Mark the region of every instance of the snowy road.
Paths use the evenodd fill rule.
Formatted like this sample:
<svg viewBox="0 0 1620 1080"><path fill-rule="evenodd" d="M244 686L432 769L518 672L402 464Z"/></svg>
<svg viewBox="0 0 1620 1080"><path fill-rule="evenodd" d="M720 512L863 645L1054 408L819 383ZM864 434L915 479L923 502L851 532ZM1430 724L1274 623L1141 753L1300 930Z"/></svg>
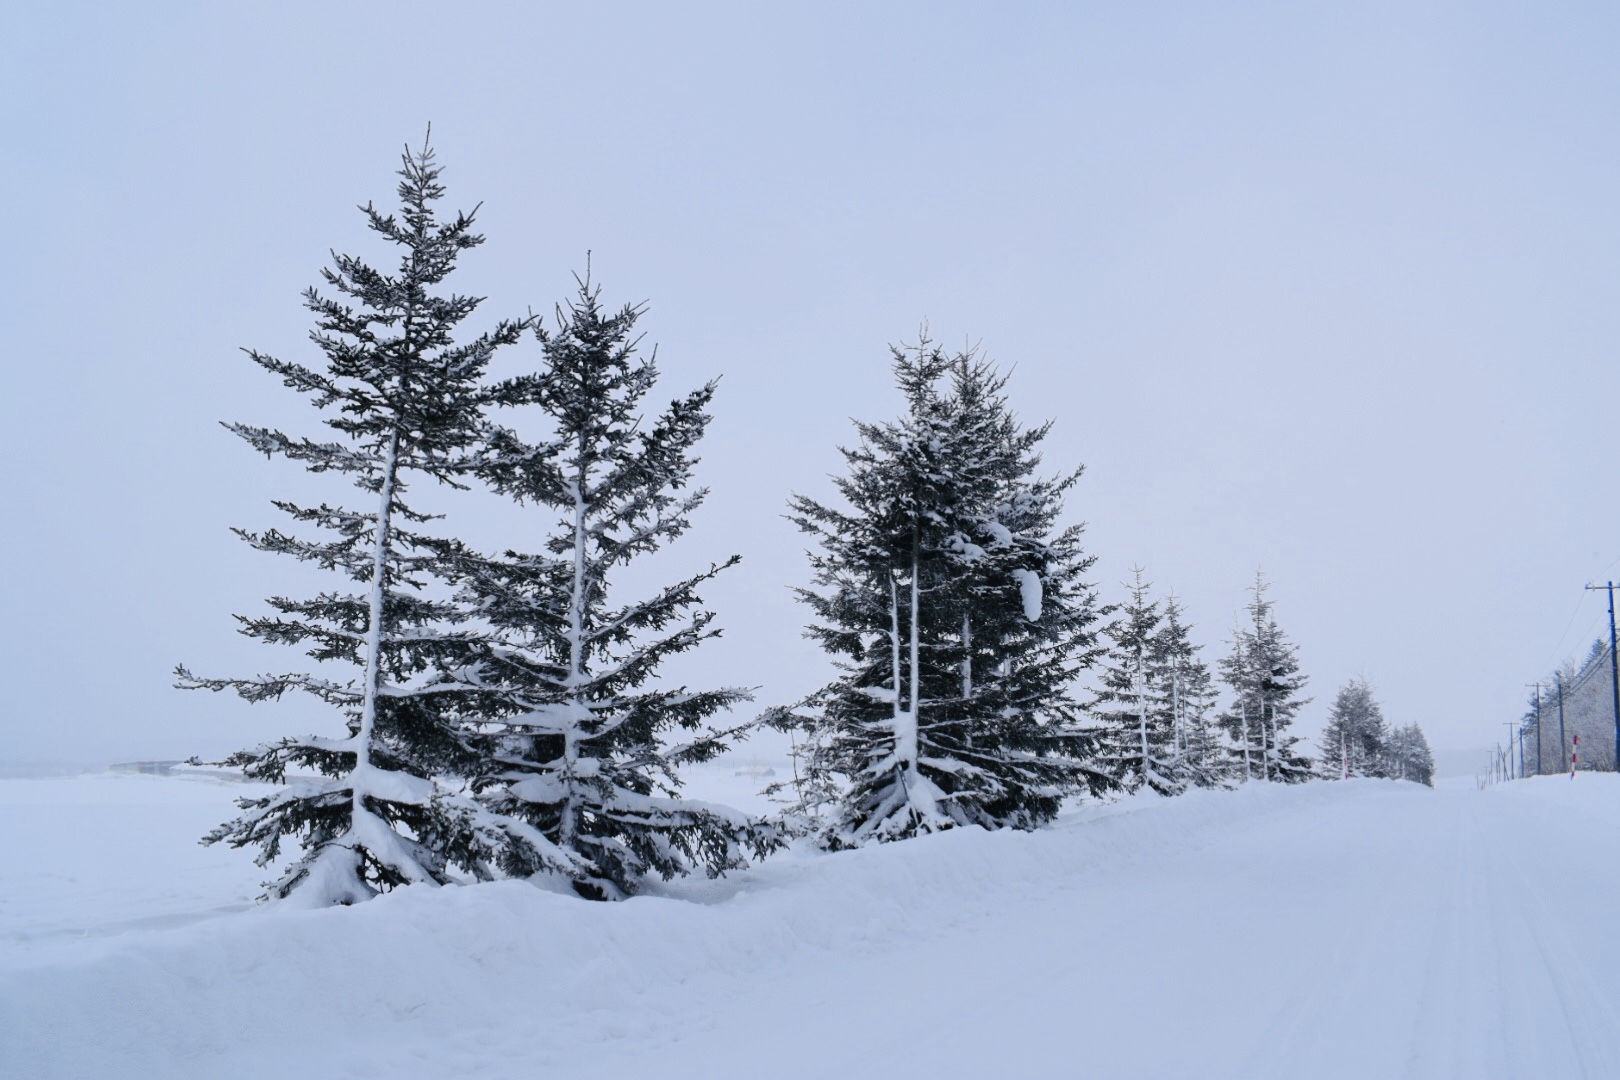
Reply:
<svg viewBox="0 0 1620 1080"><path fill-rule="evenodd" d="M1608 856L1620 828L1620 782L1589 774L1476 790L1362 782L1208 793L1081 812L1039 835L963 832L834 857L792 853L728 882L683 886L674 897L594 906L515 883L438 891L410 890L352 910L236 912L239 868L226 862L168 893L154 883L178 875L191 837L155 835L138 812L124 815L126 866L144 844L151 855L121 908L101 886L86 894L113 926L92 926L94 912L72 912L58 877L0 878L0 943L0 1075L36 1077L660 1076L665 1077L986 1076L1219 1077L1620 1077L1620 861ZM11 842L21 809L0 798L0 836Z"/></svg>

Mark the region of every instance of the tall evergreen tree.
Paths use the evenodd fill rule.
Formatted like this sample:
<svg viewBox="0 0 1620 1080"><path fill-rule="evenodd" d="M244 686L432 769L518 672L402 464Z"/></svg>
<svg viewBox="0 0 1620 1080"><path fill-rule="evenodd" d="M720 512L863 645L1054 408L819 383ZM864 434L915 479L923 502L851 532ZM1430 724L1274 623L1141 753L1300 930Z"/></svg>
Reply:
<svg viewBox="0 0 1620 1080"><path fill-rule="evenodd" d="M1101 758L1118 784L1128 792L1146 786L1161 795L1178 794L1186 785L1178 740L1177 689L1160 602L1150 598L1142 569L1134 568L1128 598L1116 619L1105 629L1108 645L1091 711L1103 730Z"/></svg>
<svg viewBox="0 0 1620 1080"><path fill-rule="evenodd" d="M1220 662L1221 677L1235 697L1218 722L1235 745L1231 749L1234 774L1244 780L1259 779L1294 783L1310 779L1311 761L1294 750L1299 740L1288 732L1299 709L1311 699L1299 696L1308 680L1300 673L1295 646L1287 639L1276 622L1272 603L1265 597L1269 585L1257 574L1250 603L1245 607L1250 619L1235 626L1231 653Z"/></svg>
<svg viewBox="0 0 1620 1080"><path fill-rule="evenodd" d="M1433 787L1435 763L1425 735L1416 723L1394 728L1389 737L1385 750L1385 775L1395 779L1407 780Z"/></svg>
<svg viewBox="0 0 1620 1080"><path fill-rule="evenodd" d="M1349 681L1340 688L1330 710L1328 721L1321 737L1320 771L1323 776L1332 779L1356 777L1382 777L1386 775L1386 754L1390 735L1381 707L1373 695L1372 687L1364 676Z"/></svg>
<svg viewBox="0 0 1620 1080"><path fill-rule="evenodd" d="M320 370L253 351L248 356L322 411L335 438L322 442L245 424L226 425L259 452L300 462L308 471L345 473L373 502L369 509L275 503L295 521L325 535L312 540L275 530L238 533L255 548L308 562L356 583L358 591L339 587L308 599L270 598L275 615L240 619L242 633L271 644L304 646L315 661L356 669L348 680L313 671L248 678L202 678L177 668L181 688L231 689L250 702L276 699L289 690L304 691L341 710L347 735L287 738L230 756L250 778L286 784L272 794L240 800L243 815L208 834L204 842L257 847L261 866L278 859L283 838L294 835L303 852L268 888L270 898L294 892L307 904L353 903L405 882L444 882L453 862L477 873L485 856L470 809L444 797L432 777L464 767L474 754L443 705L444 671L465 659L456 611L430 588L443 574L446 542L420 530L431 519L404 502L410 477L460 485L486 400L481 381L494 350L518 339L524 323L507 321L468 342L456 343L455 332L482 300L438 290L463 252L482 242L467 212L441 222L433 206L445 193L428 144L403 156L397 216L363 206L370 229L401 250L398 271L385 274L355 256L337 254L323 278L336 297L309 288L303 299L317 319L311 338L326 362ZM288 779L288 770L312 770L320 777Z"/></svg>
<svg viewBox="0 0 1620 1080"><path fill-rule="evenodd" d="M1201 787L1219 787L1225 784L1230 774L1229 763L1212 720L1218 697L1211 671L1199 654L1202 647L1192 642L1179 599L1172 594L1166 599L1157 643L1159 652L1167 666L1175 734L1176 753L1184 782Z"/></svg>
<svg viewBox="0 0 1620 1080"><path fill-rule="evenodd" d="M797 707L768 712L770 722L806 733L801 791L842 793L821 831L821 842L837 848L964 825L1033 828L1055 815L1066 792L1078 786L1102 791L1111 779L1081 763L1095 751L1066 687L1098 655L1093 625L1099 616L1092 587L1081 578L1094 560L1080 548L1080 527L1057 528L1063 497L1081 473L1039 479L1039 446L1050 426L1023 429L1004 397L1005 378L971 352L949 356L923 336L915 348L892 348L894 372L908 408L905 417L890 423L856 422L860 445L842 450L849 472L835 481L848 510L796 495L791 519L818 542L811 556L815 587L798 591L818 620L808 631L834 657L843 674Z"/></svg>
<svg viewBox="0 0 1620 1080"><path fill-rule="evenodd" d="M515 842L502 851L508 873L561 872L587 897L615 898L634 893L649 872L668 878L700 867L713 875L744 864L746 848L762 854L773 842L768 830L732 810L678 799L679 765L708 759L726 750L729 733L709 727L709 719L752 696L736 687L697 691L654 685L661 663L720 634L697 591L738 556L635 600L616 601L611 586L617 571L682 535L708 490L690 486L715 382L673 401L651 424L643 421L643 403L658 377L654 356L638 356L638 306L604 311L599 288L586 279L565 309L558 308L556 330L535 329L546 360L541 371L500 386L502 404L537 407L550 429L534 444L505 428L493 431L482 475L498 492L557 515L535 551L488 558L462 552L463 595L490 630L485 656L467 677L478 696L464 700L488 758L473 784L481 804L519 842L527 829L544 839L538 843Z"/></svg>

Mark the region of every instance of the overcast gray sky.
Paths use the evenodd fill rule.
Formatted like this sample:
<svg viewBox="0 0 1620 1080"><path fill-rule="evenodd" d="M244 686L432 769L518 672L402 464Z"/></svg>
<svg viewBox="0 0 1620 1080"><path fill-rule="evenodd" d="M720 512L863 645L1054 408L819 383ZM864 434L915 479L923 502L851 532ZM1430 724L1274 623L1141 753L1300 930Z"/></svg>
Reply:
<svg viewBox="0 0 1620 1080"><path fill-rule="evenodd" d="M206 755L327 720L305 706L248 706L168 689L177 660L210 674L286 670L295 658L235 636L230 616L309 579L233 539L227 527L274 524L269 498L321 491L286 462L266 463L217 426L225 418L315 432L313 412L240 355L242 345L310 360L299 296L334 248L377 255L354 204L392 201L397 153L431 121L454 206L483 202L484 245L452 280L489 298L481 317L551 308L590 252L610 300L650 300L644 327L659 344L666 395L724 375L701 475L715 494L666 565L688 567L738 551L746 561L708 594L728 635L673 673L693 681L757 684L762 704L790 700L828 676L786 589L806 579L801 538L780 516L790 491L826 495L851 418L894 414L885 343L911 338L924 317L947 343L972 339L1015 372L1010 392L1027 421L1055 420L1048 463L1088 466L1069 510L1087 529L1105 598L1116 599L1133 563L1183 597L1213 660L1259 566L1314 685L1301 728L1314 735L1337 684L1364 669L1396 722L1420 721L1439 749L1487 745L1522 706L1523 685L1592 640L1603 608L1581 585L1620 570L1616 469L1620 260L1620 9L1611 4L1348 4L387 4L10 4L0 16L0 99L6 143L0 313L4 349L0 760ZM467 504L467 526L495 536L524 522Z"/></svg>

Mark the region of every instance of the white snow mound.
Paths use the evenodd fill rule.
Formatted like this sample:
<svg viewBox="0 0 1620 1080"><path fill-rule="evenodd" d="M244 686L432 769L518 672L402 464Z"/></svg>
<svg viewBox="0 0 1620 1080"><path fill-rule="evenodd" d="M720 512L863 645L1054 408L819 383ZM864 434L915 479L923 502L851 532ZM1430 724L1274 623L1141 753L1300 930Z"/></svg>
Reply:
<svg viewBox="0 0 1620 1080"><path fill-rule="evenodd" d="M1611 910L1620 882L1613 860L1571 856L1602 850L1620 822L1620 783L1586 775L1475 791L1361 780L1146 799L1078 812L1036 834L963 830L831 856L798 849L721 882L686 882L619 904L594 904L521 883L401 890L355 908L303 911L266 907L170 929L36 943L0 961L0 1074L9 1077L736 1077L1089 1075L1104 1076L1617 1076L1613 1034L1620 986L1620 944Z"/></svg>

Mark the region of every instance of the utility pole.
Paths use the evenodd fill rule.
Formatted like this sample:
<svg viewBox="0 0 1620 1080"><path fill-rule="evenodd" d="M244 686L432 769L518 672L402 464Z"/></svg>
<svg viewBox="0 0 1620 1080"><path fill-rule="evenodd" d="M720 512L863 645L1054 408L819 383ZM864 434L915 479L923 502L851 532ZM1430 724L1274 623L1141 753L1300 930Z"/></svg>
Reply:
<svg viewBox="0 0 1620 1080"><path fill-rule="evenodd" d="M1562 763L1568 756L1568 746L1565 735L1564 702L1561 670L1555 674L1556 684L1560 742L1560 772Z"/></svg>
<svg viewBox="0 0 1620 1080"><path fill-rule="evenodd" d="M1528 686L1533 686L1535 690L1535 699L1533 707L1533 714L1535 726L1535 743L1537 767L1534 775L1540 776L1540 770L1542 750L1541 737L1541 684L1537 682L1532 684L1524 684Z"/></svg>
<svg viewBox="0 0 1620 1080"><path fill-rule="evenodd" d="M1585 588L1590 591L1602 589L1608 592L1608 611L1610 627L1610 647L1612 695L1613 712L1615 727L1615 748L1614 767L1616 772L1620 774L1620 652L1617 648L1616 623L1614 597L1615 583L1611 580L1602 585L1589 585Z"/></svg>
<svg viewBox="0 0 1620 1080"><path fill-rule="evenodd" d="M1504 722L1510 729L1506 752L1507 762L1507 779L1513 779L1513 758L1514 732L1519 726L1517 722Z"/></svg>
<svg viewBox="0 0 1620 1080"><path fill-rule="evenodd" d="M1536 769L1534 775L1541 776L1542 754L1542 724L1540 683L1536 687L1536 697L1534 714L1535 722Z"/></svg>

